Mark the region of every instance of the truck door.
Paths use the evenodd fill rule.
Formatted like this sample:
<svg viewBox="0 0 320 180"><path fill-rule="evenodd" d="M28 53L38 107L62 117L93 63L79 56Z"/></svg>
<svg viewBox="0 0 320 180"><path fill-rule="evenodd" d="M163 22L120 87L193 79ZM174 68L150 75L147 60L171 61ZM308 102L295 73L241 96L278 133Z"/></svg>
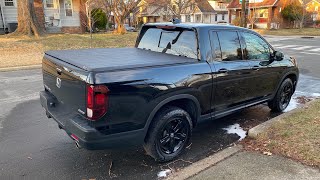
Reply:
<svg viewBox="0 0 320 180"><path fill-rule="evenodd" d="M244 49L244 58L250 63L252 70L251 74L255 78L252 78L251 87L251 92L253 92L253 98L260 99L272 95L273 92L275 92L281 76L282 71L278 61L271 61L271 56L272 50L266 41L257 35L249 32L242 32L242 41Z"/></svg>
<svg viewBox="0 0 320 180"><path fill-rule="evenodd" d="M220 113L225 112L226 110L235 108L235 107L244 103L250 98L250 90L249 86L250 78L250 72L251 68L248 61L244 60L242 54L242 50L239 36L237 31L231 31L225 30L221 31L210 31L210 38L212 51L214 56L213 61L209 63L212 69L213 73L214 82L213 88L215 89L213 92L211 105L217 117Z"/></svg>

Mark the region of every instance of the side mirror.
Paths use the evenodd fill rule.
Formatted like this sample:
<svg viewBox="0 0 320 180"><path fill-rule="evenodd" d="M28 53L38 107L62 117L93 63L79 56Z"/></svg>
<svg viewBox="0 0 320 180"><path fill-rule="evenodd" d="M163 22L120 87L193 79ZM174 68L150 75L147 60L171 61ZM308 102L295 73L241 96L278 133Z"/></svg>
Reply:
<svg viewBox="0 0 320 180"><path fill-rule="evenodd" d="M279 61L283 60L284 56L284 54L283 53L279 51L275 51L273 56L274 58L274 60Z"/></svg>

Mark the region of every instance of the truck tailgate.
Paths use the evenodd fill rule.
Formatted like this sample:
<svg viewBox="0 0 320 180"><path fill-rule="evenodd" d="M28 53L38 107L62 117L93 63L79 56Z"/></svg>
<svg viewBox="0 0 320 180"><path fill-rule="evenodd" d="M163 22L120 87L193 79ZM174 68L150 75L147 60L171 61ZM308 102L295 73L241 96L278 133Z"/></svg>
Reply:
<svg viewBox="0 0 320 180"><path fill-rule="evenodd" d="M87 76L85 71L79 69L69 64L67 64L52 57L46 56L45 55L42 63L43 75L43 81L45 89L49 96L51 96L51 99L54 99L54 103L49 106L47 110L62 126L65 125L65 122L68 118L65 117L73 116L79 114L84 114L86 107L86 84L85 80Z"/></svg>

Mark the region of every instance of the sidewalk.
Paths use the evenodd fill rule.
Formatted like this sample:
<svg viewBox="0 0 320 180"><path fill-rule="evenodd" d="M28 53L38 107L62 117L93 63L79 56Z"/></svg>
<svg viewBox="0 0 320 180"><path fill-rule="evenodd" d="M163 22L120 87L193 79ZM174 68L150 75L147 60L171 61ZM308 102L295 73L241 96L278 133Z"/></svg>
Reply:
<svg viewBox="0 0 320 180"><path fill-rule="evenodd" d="M229 157L205 170L187 179L196 180L209 180L215 179L220 180L222 179L231 180L235 179L240 180L301 180L320 180L320 170L305 166L299 163L286 158L272 155L273 156L268 156L253 152L239 151L239 152Z"/></svg>

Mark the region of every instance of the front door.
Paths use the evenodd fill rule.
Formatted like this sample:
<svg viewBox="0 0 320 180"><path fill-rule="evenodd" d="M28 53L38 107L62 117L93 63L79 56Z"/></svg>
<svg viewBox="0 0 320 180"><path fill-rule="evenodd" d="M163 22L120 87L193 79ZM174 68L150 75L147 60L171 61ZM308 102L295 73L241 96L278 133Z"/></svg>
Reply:
<svg viewBox="0 0 320 180"><path fill-rule="evenodd" d="M243 59L241 46L239 36L237 31L230 31L225 30L221 31L214 31L210 32L210 37L211 41L212 51L215 57L213 62L210 63L214 76L214 84L213 88L215 89L212 100L212 107L217 115L221 112L232 109L241 104L245 103L250 97L249 87L250 77L250 65L247 61Z"/></svg>

